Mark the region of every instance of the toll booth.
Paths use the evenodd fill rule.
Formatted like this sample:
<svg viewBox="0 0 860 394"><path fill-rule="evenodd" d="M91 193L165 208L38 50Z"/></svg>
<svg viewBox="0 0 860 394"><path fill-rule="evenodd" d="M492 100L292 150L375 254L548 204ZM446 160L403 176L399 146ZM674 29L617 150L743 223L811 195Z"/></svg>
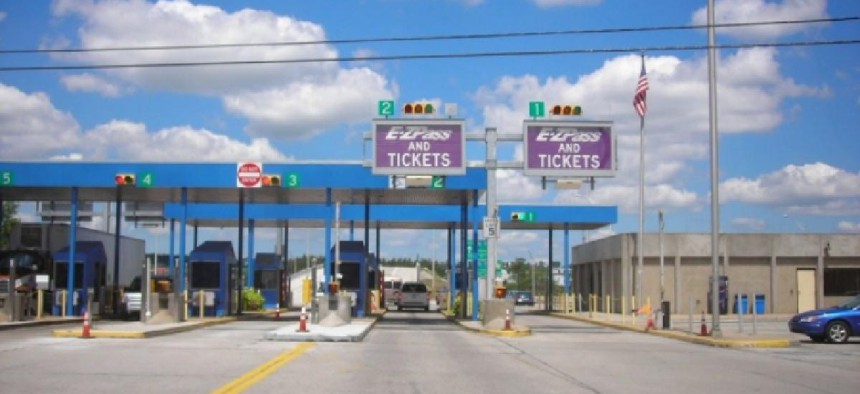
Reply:
<svg viewBox="0 0 860 394"><path fill-rule="evenodd" d="M363 267L368 271L367 276L366 291L375 290L379 281L380 271L374 255L366 252L363 241L340 241L340 265L337 271L333 266L330 272L337 272L339 279L339 291L344 292L350 295L354 314L358 293L360 289L360 268ZM332 256L335 256L335 248L332 247ZM367 303L368 297L364 297L365 303Z"/></svg>
<svg viewBox="0 0 860 394"><path fill-rule="evenodd" d="M232 278L235 274L237 262L231 241L206 241L191 252L189 256L188 268L189 288L189 300L191 304L190 316L199 316L203 307L203 316L224 316L233 309L233 299L232 295L234 287ZM197 296L200 292L204 292L203 304L201 305Z"/></svg>
<svg viewBox="0 0 860 394"><path fill-rule="evenodd" d="M275 309L282 305L286 305L287 295L286 273L284 269L282 260L280 256L274 253L257 253L255 257L255 263L254 282L256 289L259 289L264 298L263 309Z"/></svg>
<svg viewBox="0 0 860 394"><path fill-rule="evenodd" d="M75 254L73 288L73 293L64 300L73 304L73 315L83 315L83 308L91 302L92 306L91 312L99 311L98 303L104 299L104 292L106 281L107 258L103 244L99 241L76 241L75 246ZM63 295L62 290L67 290L69 274L70 247L67 246L53 253L54 265L54 281L52 287L54 295L54 300L52 311L54 315L62 315Z"/></svg>

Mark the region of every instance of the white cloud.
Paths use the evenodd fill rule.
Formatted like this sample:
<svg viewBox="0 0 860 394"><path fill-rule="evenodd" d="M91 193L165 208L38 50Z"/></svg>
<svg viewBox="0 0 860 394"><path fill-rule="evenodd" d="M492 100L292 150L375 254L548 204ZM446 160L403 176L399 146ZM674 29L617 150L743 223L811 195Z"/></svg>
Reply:
<svg viewBox="0 0 860 394"><path fill-rule="evenodd" d="M61 77L61 82L67 90L74 92L95 92L107 97L117 97L121 95L120 87L98 76L91 74L79 74L77 75L66 75Z"/></svg>
<svg viewBox="0 0 860 394"><path fill-rule="evenodd" d="M731 220L732 225L745 229L756 231L760 231L764 230L768 226L764 220L752 218L744 217L739 217Z"/></svg>
<svg viewBox="0 0 860 394"><path fill-rule="evenodd" d="M237 160L284 161L291 160L279 152L264 138L255 139L247 144L222 135L215 134L207 130L196 129L186 126L166 128L153 133L148 132L144 124L126 121L114 120L86 132L83 138L82 149L86 158L99 160L120 158L128 160L155 161L176 161L219 162ZM124 141L117 145L115 141Z"/></svg>
<svg viewBox="0 0 860 394"><path fill-rule="evenodd" d="M598 186L592 191L587 192L581 191L562 191L557 194L554 203L561 205L617 205L622 212L631 213L640 211L638 199L639 191L638 186L630 186L614 184L610 184L601 187L598 179ZM701 203L697 194L688 190L678 189L668 185L662 184L661 185L649 186L645 187L645 210L664 208L677 209L697 209Z"/></svg>
<svg viewBox="0 0 860 394"><path fill-rule="evenodd" d="M717 0L714 7L715 15L715 23L735 23L802 20L827 18L827 0L784 0L780 2L773 2L762 0ZM730 28L717 28L717 33L739 38L770 39L792 34L801 31L820 27L825 24L820 23L816 24L785 24ZM707 6L696 11L692 17L692 23L698 25L707 24Z"/></svg>
<svg viewBox="0 0 860 394"><path fill-rule="evenodd" d="M792 212L822 215L834 215L860 211L860 173L852 173L820 162L806 165L789 165L777 171L763 175L755 179L739 178L728 179L720 184L720 197L722 202L737 202L786 207Z"/></svg>
<svg viewBox="0 0 860 394"><path fill-rule="evenodd" d="M548 8L570 6L575 6L596 5L600 4L603 0L532 0L533 3L540 8Z"/></svg>
<svg viewBox="0 0 860 394"><path fill-rule="evenodd" d="M386 81L378 74L366 68L339 71L334 79L326 81L299 81L280 87L270 89L226 95L223 100L228 111L247 117L250 121L247 131L254 135L286 136L290 135L294 138L309 138L338 123L345 122L364 122L374 116L376 101L391 97L391 93L386 89Z"/></svg>
<svg viewBox="0 0 860 394"><path fill-rule="evenodd" d="M840 231L851 233L860 233L860 222L839 221L838 226L837 226Z"/></svg>
<svg viewBox="0 0 860 394"><path fill-rule="evenodd" d="M6 160L34 159L64 153L68 147L74 148L79 143L80 135L80 128L73 116L54 107L50 99L46 94L39 92L29 94L21 91L16 88L0 83L0 157Z"/></svg>
<svg viewBox="0 0 860 394"><path fill-rule="evenodd" d="M4 21L7 15L8 14L4 12L0 12L0 22Z"/></svg>
<svg viewBox="0 0 860 394"><path fill-rule="evenodd" d="M523 176L521 171L505 169L497 170L497 180L498 202L502 203L519 202L539 199L545 193L537 182L534 177L527 177Z"/></svg>
<svg viewBox="0 0 860 394"><path fill-rule="evenodd" d="M58 59L85 64L112 64L295 60L300 59L320 59L324 61L312 62L220 66L116 69L105 72L114 79L142 89L161 90L222 97L227 110L249 119L248 131L257 136L273 138L300 138L334 125L372 117L374 113L368 104L379 98L391 98L393 94L384 77L368 68L342 68L334 61L339 53L330 45L284 45L172 50L122 51L93 52L57 55ZM82 47L109 47L152 46L322 41L326 39L324 29L316 24L259 10L245 9L231 13L214 6L195 5L185 1L159 2L89 2L59 1L52 7L57 16L75 15L84 20L77 34Z"/></svg>

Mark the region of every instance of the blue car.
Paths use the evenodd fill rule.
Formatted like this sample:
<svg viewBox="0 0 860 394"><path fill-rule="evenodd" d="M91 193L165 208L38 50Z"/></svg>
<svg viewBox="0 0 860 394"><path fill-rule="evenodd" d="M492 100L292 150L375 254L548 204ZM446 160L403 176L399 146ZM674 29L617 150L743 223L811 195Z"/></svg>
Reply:
<svg viewBox="0 0 860 394"><path fill-rule="evenodd" d="M796 315L789 321L788 325L791 332L804 334L814 341L819 342L846 343L851 336L860 336L860 294L834 307L804 312Z"/></svg>

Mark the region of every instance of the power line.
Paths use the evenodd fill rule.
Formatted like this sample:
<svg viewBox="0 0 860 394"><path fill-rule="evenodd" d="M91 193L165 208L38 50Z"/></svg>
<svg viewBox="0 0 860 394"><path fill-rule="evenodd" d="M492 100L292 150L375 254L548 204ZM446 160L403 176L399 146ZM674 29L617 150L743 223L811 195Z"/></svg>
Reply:
<svg viewBox="0 0 860 394"><path fill-rule="evenodd" d="M282 42L213 44L122 47L84 48L50 49L14 49L0 50L0 55L9 54L56 53L72 53L128 51L176 50L251 47L316 45L393 42L464 40L551 36L564 35L595 34L670 31L704 29L709 25L675 25L670 26L616 28L560 30L554 31L492 33L476 34L438 35L402 37L388 37ZM860 20L860 16L849 16L849 17L770 21L714 24L714 28L734 28L781 25L824 23L832 22L836 23Z"/></svg>
<svg viewBox="0 0 860 394"><path fill-rule="evenodd" d="M110 69L150 68L251 65L282 64L364 61L417 60L427 60L469 58L504 57L541 56L588 54L625 53L648 52L670 52L704 50L710 48L706 45L684 45L680 46L662 46L618 48L588 49L552 50L538 51L507 51L401 55L328 58L311 58L268 60L211 61L203 62L174 62L88 65L34 66L14 66L0 67L0 72L33 71L86 70ZM739 49L759 47L796 47L846 45L853 45L860 44L860 39L845 40L806 41L775 43L726 44L713 46L717 49Z"/></svg>

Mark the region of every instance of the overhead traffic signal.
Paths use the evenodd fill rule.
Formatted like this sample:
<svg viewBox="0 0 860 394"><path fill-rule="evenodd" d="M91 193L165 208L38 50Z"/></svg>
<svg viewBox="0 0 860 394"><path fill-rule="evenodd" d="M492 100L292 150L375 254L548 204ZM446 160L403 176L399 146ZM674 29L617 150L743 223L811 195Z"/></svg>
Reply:
<svg viewBox="0 0 860 394"><path fill-rule="evenodd" d="M278 187L282 185L281 178L281 176L279 175L268 174L264 174L262 178L262 185L265 187Z"/></svg>
<svg viewBox="0 0 860 394"><path fill-rule="evenodd" d="M403 106L403 113L407 115L431 115L435 113L435 109L432 103L422 103L408 103Z"/></svg>
<svg viewBox="0 0 860 394"><path fill-rule="evenodd" d="M115 177L115 184L118 186L136 186L136 178L134 174L117 174Z"/></svg>
<svg viewBox="0 0 860 394"><path fill-rule="evenodd" d="M568 116L582 116L582 110L581 106L577 105L554 105L551 112L553 115Z"/></svg>

